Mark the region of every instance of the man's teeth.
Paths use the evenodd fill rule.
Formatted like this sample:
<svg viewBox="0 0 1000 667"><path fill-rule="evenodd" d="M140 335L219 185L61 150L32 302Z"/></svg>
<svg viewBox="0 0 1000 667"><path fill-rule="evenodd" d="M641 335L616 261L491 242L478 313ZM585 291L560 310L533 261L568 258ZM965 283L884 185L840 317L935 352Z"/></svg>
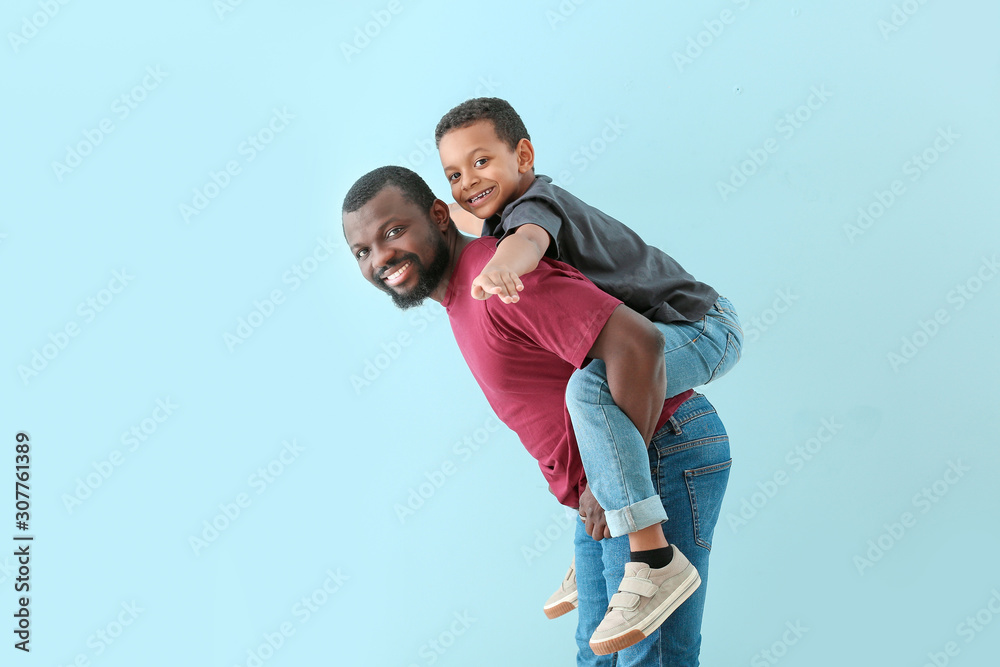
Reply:
<svg viewBox="0 0 1000 667"><path fill-rule="evenodd" d="M401 275L405 269L409 266L410 262L407 261L397 270L385 278L385 280L393 280Z"/></svg>
<svg viewBox="0 0 1000 667"><path fill-rule="evenodd" d="M491 193L493 188L491 188L470 199L470 202L475 202L483 198Z"/></svg>

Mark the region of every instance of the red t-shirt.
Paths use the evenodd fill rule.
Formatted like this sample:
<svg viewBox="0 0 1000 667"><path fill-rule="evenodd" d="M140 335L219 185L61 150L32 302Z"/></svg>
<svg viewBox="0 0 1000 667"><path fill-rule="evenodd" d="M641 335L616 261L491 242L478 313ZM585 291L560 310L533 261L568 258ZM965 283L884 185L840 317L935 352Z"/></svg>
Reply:
<svg viewBox="0 0 1000 667"><path fill-rule="evenodd" d="M443 300L458 346L497 417L518 435L523 445L536 460L558 502L576 508L586 479L565 401L565 389L572 373L586 363L588 353L613 311L623 303L599 289L569 264L545 258L535 270L521 278L525 288L517 304L504 304L497 296L481 302L470 296L472 282L496 251L496 238L484 237L470 242L459 256ZM665 423L680 404L691 395L689 391L665 401L657 429Z"/></svg>

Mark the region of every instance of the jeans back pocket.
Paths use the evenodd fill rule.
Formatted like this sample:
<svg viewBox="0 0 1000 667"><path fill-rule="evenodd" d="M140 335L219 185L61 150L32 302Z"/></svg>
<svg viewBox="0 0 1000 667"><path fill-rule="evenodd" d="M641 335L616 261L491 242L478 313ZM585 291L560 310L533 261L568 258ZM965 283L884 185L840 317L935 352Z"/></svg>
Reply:
<svg viewBox="0 0 1000 667"><path fill-rule="evenodd" d="M698 545L710 550L715 527L719 518L723 499L728 483L732 459L723 462L684 471L684 478L690 500L695 541Z"/></svg>

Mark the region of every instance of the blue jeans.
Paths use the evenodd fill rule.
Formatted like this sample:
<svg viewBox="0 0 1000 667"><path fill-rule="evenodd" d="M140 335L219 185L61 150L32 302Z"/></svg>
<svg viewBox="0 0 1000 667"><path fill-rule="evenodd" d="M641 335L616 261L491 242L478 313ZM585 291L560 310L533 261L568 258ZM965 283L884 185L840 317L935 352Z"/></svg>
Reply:
<svg viewBox="0 0 1000 667"><path fill-rule="evenodd" d="M731 465L728 435L712 404L702 395L696 394L678 409L668 423L656 433L648 450L649 475L662 507L671 518L663 527L670 529L671 540L698 570L703 583L698 590L673 613L658 630L641 642L613 655L595 656L589 647L589 639L604 616L610 599L623 579L625 563L631 558L627 536L597 541L586 534L582 520L577 522L575 540L576 572L579 600L579 619L576 635L579 667L694 667L698 665L701 640L701 625L709 577L709 559L714 529L720 514Z"/></svg>
<svg viewBox="0 0 1000 667"><path fill-rule="evenodd" d="M605 513L612 536L617 537L663 522L667 517L646 472L647 458L646 444L632 421L614 402L608 385L606 367L603 361L595 359L587 366L574 372L567 386L566 401L590 489ZM743 335L735 309L726 297L720 297L704 317L694 322L654 323L664 335L666 342L664 356L667 381L666 398L708 383L726 373L740 359Z"/></svg>

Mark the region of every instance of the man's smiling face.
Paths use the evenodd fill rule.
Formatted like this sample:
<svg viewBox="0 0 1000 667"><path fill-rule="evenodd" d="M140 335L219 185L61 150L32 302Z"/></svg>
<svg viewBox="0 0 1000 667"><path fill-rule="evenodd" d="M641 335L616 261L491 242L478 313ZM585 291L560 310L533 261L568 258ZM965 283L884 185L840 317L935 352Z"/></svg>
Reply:
<svg viewBox="0 0 1000 667"><path fill-rule="evenodd" d="M346 239L362 273L369 282L389 294L397 307L404 309L419 305L438 288L449 266L450 252L444 235L431 218L428 211L423 211L396 186L387 185L377 195L356 211L343 214L343 225Z"/></svg>

